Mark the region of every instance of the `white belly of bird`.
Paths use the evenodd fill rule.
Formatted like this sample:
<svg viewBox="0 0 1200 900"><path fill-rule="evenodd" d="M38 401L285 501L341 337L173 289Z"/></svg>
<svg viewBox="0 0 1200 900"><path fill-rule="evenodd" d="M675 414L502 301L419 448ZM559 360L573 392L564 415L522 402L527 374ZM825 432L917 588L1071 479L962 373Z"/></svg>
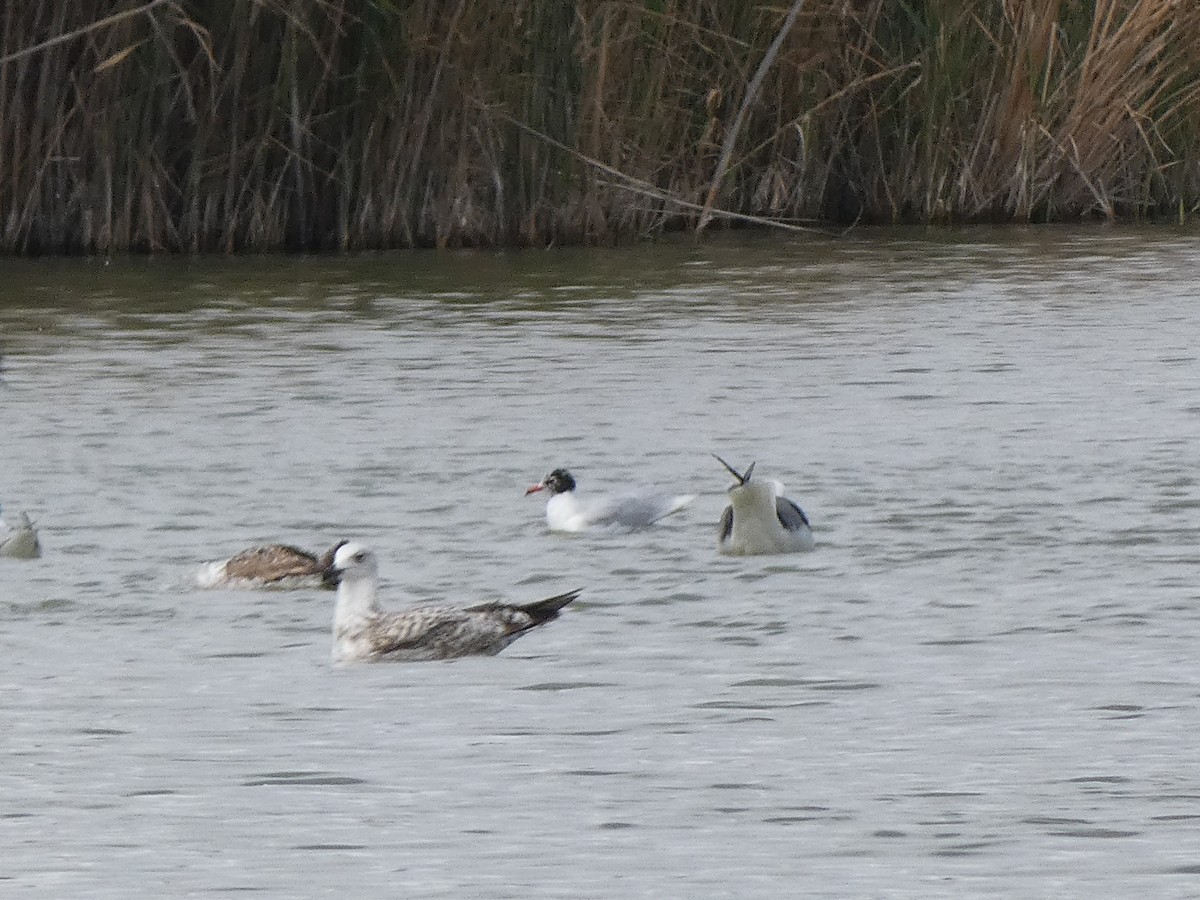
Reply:
<svg viewBox="0 0 1200 900"><path fill-rule="evenodd" d="M334 663L346 663L371 659L373 655L373 645L366 630L348 631L339 632L334 638L332 650L332 659Z"/></svg>
<svg viewBox="0 0 1200 900"><path fill-rule="evenodd" d="M547 505L546 518L549 528L554 531L572 532L583 531L587 526L585 519L574 509L567 498L563 495L561 503L559 497L552 498Z"/></svg>
<svg viewBox="0 0 1200 900"><path fill-rule="evenodd" d="M785 541L786 535L778 525L771 527L772 523L765 523L758 521L750 521L739 523L735 521L730 538L724 546L724 552L733 555L746 555L779 553L788 552L788 547Z"/></svg>
<svg viewBox="0 0 1200 900"><path fill-rule="evenodd" d="M735 516L730 538L720 545L721 552L730 555L756 555L777 554L808 551L815 548L812 532L807 529L799 531L789 531L781 526L772 509L768 514Z"/></svg>

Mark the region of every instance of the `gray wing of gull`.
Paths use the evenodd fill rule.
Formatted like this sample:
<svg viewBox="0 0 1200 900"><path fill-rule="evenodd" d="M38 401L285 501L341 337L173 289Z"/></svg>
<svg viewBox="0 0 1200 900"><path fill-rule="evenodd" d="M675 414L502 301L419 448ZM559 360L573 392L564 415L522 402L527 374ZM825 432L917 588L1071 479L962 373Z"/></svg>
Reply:
<svg viewBox="0 0 1200 900"><path fill-rule="evenodd" d="M732 505L728 505L723 512L719 522L719 541L724 541L729 539L732 533L733 521L733 514Z"/></svg>
<svg viewBox="0 0 1200 900"><path fill-rule="evenodd" d="M788 531L798 531L811 527L809 521L801 508L793 501L784 497L776 497L776 511L780 524Z"/></svg>
<svg viewBox="0 0 1200 900"><path fill-rule="evenodd" d="M608 497L589 498L587 505L581 511L589 527L602 528L616 526L632 529L644 528L688 504L692 498L684 495L677 496L666 493L638 493L634 492Z"/></svg>

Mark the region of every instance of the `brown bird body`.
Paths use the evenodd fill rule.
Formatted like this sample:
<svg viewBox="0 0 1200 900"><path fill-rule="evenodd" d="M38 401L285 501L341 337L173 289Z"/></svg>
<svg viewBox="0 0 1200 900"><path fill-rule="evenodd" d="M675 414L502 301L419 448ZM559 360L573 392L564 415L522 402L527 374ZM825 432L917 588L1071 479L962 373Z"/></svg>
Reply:
<svg viewBox="0 0 1200 900"><path fill-rule="evenodd" d="M322 587L332 588L337 586L325 578L324 573L332 562L335 551L345 542L339 542L319 557L294 546L278 544L253 547L241 552L226 560L204 564L195 578L200 587L275 587L279 588Z"/></svg>

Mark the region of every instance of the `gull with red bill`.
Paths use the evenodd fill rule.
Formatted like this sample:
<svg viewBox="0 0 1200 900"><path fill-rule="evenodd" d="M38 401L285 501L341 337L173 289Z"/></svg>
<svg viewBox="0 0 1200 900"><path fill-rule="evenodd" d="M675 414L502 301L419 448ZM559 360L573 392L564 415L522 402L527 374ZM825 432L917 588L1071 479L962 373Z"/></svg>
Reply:
<svg viewBox="0 0 1200 900"><path fill-rule="evenodd" d="M677 495L651 488L647 488L611 495L580 496L577 492L575 479L566 469L557 468L526 491L526 495L544 491L549 497L546 507L546 520L550 530L565 532L608 531L636 531L647 527L664 517L682 509L695 499L694 495Z"/></svg>

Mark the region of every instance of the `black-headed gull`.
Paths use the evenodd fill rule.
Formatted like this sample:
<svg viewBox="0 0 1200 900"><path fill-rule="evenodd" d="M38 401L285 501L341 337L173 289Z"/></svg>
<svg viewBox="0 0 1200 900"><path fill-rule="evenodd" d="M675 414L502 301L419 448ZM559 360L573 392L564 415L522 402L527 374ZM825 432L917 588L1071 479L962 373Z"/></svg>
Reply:
<svg viewBox="0 0 1200 900"><path fill-rule="evenodd" d="M718 548L722 554L735 555L779 554L813 550L815 543L808 518L798 504L782 495L784 489L781 483L768 479L751 480L754 462L741 474L719 457L715 457L738 481L728 489L730 503L722 514L719 525Z"/></svg>
<svg viewBox="0 0 1200 900"><path fill-rule="evenodd" d="M324 574L332 562L335 552L346 541L341 541L319 556L289 545L277 544L253 547L243 551L226 560L206 563L195 574L196 585L203 588L229 587L234 588L301 588L320 587L333 588L337 585Z"/></svg>
<svg viewBox="0 0 1200 900"><path fill-rule="evenodd" d="M0 517L0 556L12 558L31 559L40 557L41 551L37 530L25 512L19 512L8 524Z"/></svg>
<svg viewBox="0 0 1200 900"><path fill-rule="evenodd" d="M525 605L487 603L464 608L444 605L425 605L398 612L385 612L377 603L378 563L375 554L359 543L347 542L337 550L328 571L339 583L334 617L332 658L334 662L383 661L409 662L451 659L471 655L495 655L529 630L558 618L560 610L579 596L579 589Z"/></svg>
<svg viewBox="0 0 1200 900"><path fill-rule="evenodd" d="M575 532L608 530L619 531L631 531L645 528L662 518L683 508L695 499L694 495L676 495L652 489L609 495L579 496L576 492L576 481L567 469L559 468L551 472L539 483L527 488L526 495L545 490L550 497L546 505L546 518L549 528L554 531Z"/></svg>

